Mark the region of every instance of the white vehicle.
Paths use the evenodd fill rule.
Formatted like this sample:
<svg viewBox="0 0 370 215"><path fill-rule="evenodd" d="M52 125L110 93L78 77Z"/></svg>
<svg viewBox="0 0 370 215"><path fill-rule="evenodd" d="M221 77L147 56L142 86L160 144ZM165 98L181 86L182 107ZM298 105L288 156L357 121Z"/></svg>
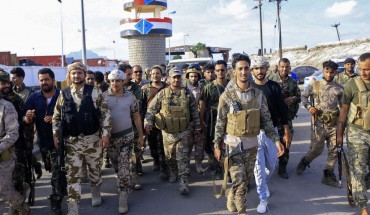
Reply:
<svg viewBox="0 0 370 215"><path fill-rule="evenodd" d="M216 62L213 60L214 59L209 57L207 58L200 58L184 59L172 60L168 63L167 67L170 68L174 67L174 66L179 68L181 71L182 66L185 64L191 64L208 63L212 63Z"/></svg>

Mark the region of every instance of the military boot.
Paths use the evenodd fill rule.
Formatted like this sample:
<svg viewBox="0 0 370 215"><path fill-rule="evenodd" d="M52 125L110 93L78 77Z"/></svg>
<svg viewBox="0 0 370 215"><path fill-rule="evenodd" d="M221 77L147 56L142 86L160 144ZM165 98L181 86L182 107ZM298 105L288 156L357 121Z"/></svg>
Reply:
<svg viewBox="0 0 370 215"><path fill-rule="evenodd" d="M133 172L131 175L132 179L131 177L132 181L132 186L134 190L141 190L142 188L142 186L139 180L139 177L137 173Z"/></svg>
<svg viewBox="0 0 370 215"><path fill-rule="evenodd" d="M177 172L177 171L171 168L169 172L169 182L172 183L176 182L178 173Z"/></svg>
<svg viewBox="0 0 370 215"><path fill-rule="evenodd" d="M281 178L286 179L290 178L289 177L289 176L286 171L286 164L279 163L278 174Z"/></svg>
<svg viewBox="0 0 370 215"><path fill-rule="evenodd" d="M91 198L92 206L94 207L99 206L102 202L102 200L100 192L100 187L91 187Z"/></svg>
<svg viewBox="0 0 370 215"><path fill-rule="evenodd" d="M233 194L231 190L229 190L227 197L227 203L226 205L229 212L236 212L237 210L234 202L234 198Z"/></svg>
<svg viewBox="0 0 370 215"><path fill-rule="evenodd" d="M195 168L197 173L199 174L203 173L204 169L202 167L202 160L195 160Z"/></svg>
<svg viewBox="0 0 370 215"><path fill-rule="evenodd" d="M333 170L326 169L325 168L324 173L322 180L322 183L330 186L339 187L339 185L335 175L333 171Z"/></svg>
<svg viewBox="0 0 370 215"><path fill-rule="evenodd" d="M62 213L61 204L63 199L63 195L58 194L54 193L56 194L51 194L49 198L50 199L51 207L51 214L56 215L61 215Z"/></svg>
<svg viewBox="0 0 370 215"><path fill-rule="evenodd" d="M120 214L124 214L128 212L128 206L127 202L128 196L128 192L124 191L120 191L119 200L119 205L118 210Z"/></svg>
<svg viewBox="0 0 370 215"><path fill-rule="evenodd" d="M180 194L185 195L189 193L188 181L188 177L186 175L182 175L181 177L180 175L179 184L179 188Z"/></svg>
<svg viewBox="0 0 370 215"><path fill-rule="evenodd" d="M79 206L77 202L73 200L72 199L69 203L68 201L68 211L67 215L79 215Z"/></svg>
<svg viewBox="0 0 370 215"><path fill-rule="evenodd" d="M42 166L40 162L35 162L33 166L35 172L38 180L39 179L42 177Z"/></svg>
<svg viewBox="0 0 370 215"><path fill-rule="evenodd" d="M299 175L301 175L304 171L306 168L307 167L311 168L310 167L310 162L306 161L304 157L302 157L302 158L298 165L297 164L296 173Z"/></svg>

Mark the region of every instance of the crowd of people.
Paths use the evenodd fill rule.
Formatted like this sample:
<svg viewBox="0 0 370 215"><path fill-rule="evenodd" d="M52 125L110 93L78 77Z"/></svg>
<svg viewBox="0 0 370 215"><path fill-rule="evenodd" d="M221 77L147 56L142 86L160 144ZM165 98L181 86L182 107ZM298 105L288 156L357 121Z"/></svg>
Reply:
<svg viewBox="0 0 370 215"><path fill-rule="evenodd" d="M179 193L186 196L189 192L190 161L194 157L196 173L210 172L214 180L222 179L224 185L230 179L232 187L220 193L227 196L226 208L231 212L236 212L240 215L246 214L246 194L251 183L254 179L260 201L257 213L266 213L270 194L268 184L276 167L280 178L290 179L286 169L289 159L289 152L294 132L292 120L297 116L300 102L312 116L311 143L309 150L301 159L296 168L296 174L301 175L314 159L321 155L326 143L328 150L327 164L323 172L322 183L331 186L340 186L334 171L338 158L338 151L342 150L344 133L347 141L352 187L350 204L360 206L360 214L368 214L367 203L367 189L370 185L370 174L365 174L370 162L370 53L364 53L357 60L358 75L354 70L357 61L351 58L345 59L345 72L337 74L338 65L329 59L322 64L323 79L312 83L301 92L295 79L291 77L290 59L282 58L272 72L268 59L262 56L251 56L237 53L232 56L232 71L227 71L227 62L219 60L212 64L200 65L194 64L170 68L163 65L155 65L145 70L139 65L120 64L116 70L104 73L89 71L85 65L78 62L68 65L66 79L68 87L61 89L55 88L55 74L49 67L38 71L39 91L34 91L23 84L25 74L22 68L16 66L10 73L0 70L0 214L5 213L5 205L10 205L8 214L29 215L35 177L40 178L42 174L41 164L32 153L35 130L37 134L35 143L39 146L44 170L52 173L50 198L51 214L62 214L62 199L67 197L68 215L78 215L81 196L81 182L88 181L91 188L91 205L95 207L101 205L102 167L113 168L117 176L117 187L119 194L118 212L123 214L129 211L127 200L132 190L141 189L142 159L144 149L148 144L153 162L152 171L158 171L159 178L170 183L178 182ZM206 156L208 160L208 167L202 162Z"/></svg>

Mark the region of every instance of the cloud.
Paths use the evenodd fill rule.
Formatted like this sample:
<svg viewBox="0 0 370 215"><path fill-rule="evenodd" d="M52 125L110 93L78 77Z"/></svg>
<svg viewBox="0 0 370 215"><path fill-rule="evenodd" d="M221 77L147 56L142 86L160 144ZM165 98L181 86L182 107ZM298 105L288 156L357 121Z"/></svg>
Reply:
<svg viewBox="0 0 370 215"><path fill-rule="evenodd" d="M219 5L218 7L217 5L217 10L220 14L225 15L230 15L237 19L243 19L247 17L249 9L248 10L247 6L243 0L233 0L226 3L222 0L220 0Z"/></svg>
<svg viewBox="0 0 370 215"><path fill-rule="evenodd" d="M351 0L347 1L341 2L336 2L330 7L326 9L326 16L331 18L336 17L344 16L350 14L353 10L353 9L357 4L356 0Z"/></svg>

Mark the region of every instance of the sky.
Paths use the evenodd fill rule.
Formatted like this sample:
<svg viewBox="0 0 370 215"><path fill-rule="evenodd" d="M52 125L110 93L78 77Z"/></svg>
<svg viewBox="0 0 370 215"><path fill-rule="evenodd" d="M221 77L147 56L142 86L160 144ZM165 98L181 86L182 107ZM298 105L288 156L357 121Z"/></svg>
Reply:
<svg viewBox="0 0 370 215"><path fill-rule="evenodd" d="M62 28L63 30L63 46L64 54L82 50L81 0L62 0L62 4L55 0L0 0L0 51L11 51L19 56L34 55L60 55L62 51ZM221 47L232 48L231 53L242 52L250 54L255 54L260 46L259 9L253 9L259 2L255 0L167 0L168 10L162 11L161 16L170 16L173 21L173 34L170 41L171 46L193 45L200 42L213 47ZM320 43L326 43L338 41L336 29L332 25L340 23L338 29L342 40L361 38L370 38L370 0L290 0L281 2L282 47L293 47L306 45L310 48ZM109 58L128 59L128 43L126 39L120 38L120 30L119 21L131 15L123 10L123 0L84 0L86 39L86 48ZM276 2L262 1L263 44L265 48L274 50L278 48L277 9ZM171 11L175 11L177 13L168 15ZM168 48L168 38L165 44Z"/></svg>

